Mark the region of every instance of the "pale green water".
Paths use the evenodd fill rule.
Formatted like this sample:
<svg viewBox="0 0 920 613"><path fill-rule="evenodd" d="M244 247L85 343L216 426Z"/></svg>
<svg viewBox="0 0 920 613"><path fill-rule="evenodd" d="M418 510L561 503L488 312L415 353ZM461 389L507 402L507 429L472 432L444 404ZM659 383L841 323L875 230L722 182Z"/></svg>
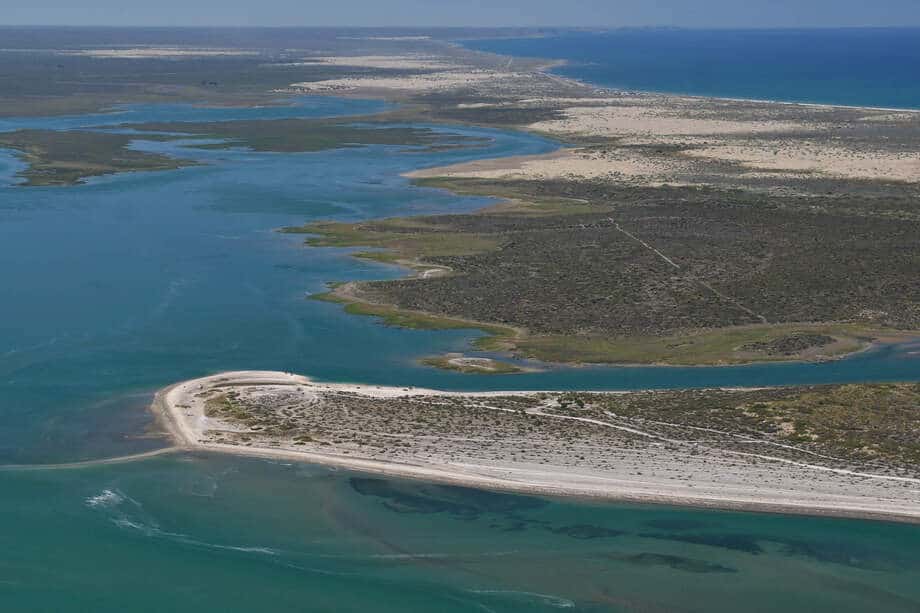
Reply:
<svg viewBox="0 0 920 613"><path fill-rule="evenodd" d="M0 603L5 611L359 611L527 611L574 606L581 610L804 611L918 610L920 603L919 530L913 526L542 501L466 490L361 480L322 468L237 459L177 456L122 465L71 470L0 470ZM344 250L304 249L300 237L279 235L272 229L317 218L350 218L471 209L486 201L410 187L398 174L409 169L492 155L514 155L551 150L554 144L532 136L493 130L438 129L490 138L487 146L434 153L390 146L294 155L228 151L194 152L210 165L170 172L109 177L71 188L21 188L10 184L18 164L11 155L0 156L0 288L0 463L27 464L100 457L156 447L159 442L137 437L150 420L144 410L153 390L178 380L234 368L288 370L328 379L452 388L632 388L870 380L916 379L920 373L915 347L896 347L833 363L696 369L627 368L557 369L537 375L479 378L421 368L413 362L418 356L464 348L472 334L399 330L343 314L337 306L303 299L329 281L379 277L400 271L349 258ZM0 130L23 126L62 129L122 121L325 115L373 111L374 102L322 100L287 109L203 110L184 107L139 107L114 116L0 122ZM138 147L177 152L182 144L139 143Z"/></svg>

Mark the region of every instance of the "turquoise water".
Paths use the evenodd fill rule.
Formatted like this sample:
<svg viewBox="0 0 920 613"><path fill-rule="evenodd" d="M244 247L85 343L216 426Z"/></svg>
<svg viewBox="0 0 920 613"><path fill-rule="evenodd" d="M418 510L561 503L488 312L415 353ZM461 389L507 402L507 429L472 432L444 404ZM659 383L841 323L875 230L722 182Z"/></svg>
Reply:
<svg viewBox="0 0 920 613"><path fill-rule="evenodd" d="M368 478L318 467L185 454L127 464L66 469L0 469L0 603L9 611L245 611L256 610L531 611L561 608L622 611L737 611L805 611L916 610L920 604L920 533L915 526L562 502ZM535 136L482 129L438 127L443 133L487 139L470 146L435 153L416 148L380 146L303 154L189 150L189 141L137 142L134 147L194 157L205 164L175 171L119 175L65 188L26 188L13 185L20 161L0 151L0 274L0 464L31 464L105 457L161 446L144 435L151 392L171 382L226 369L281 369L334 380L453 388L629 388L906 379L920 375L917 347L893 347L825 365L792 364L727 368L560 368L536 375L479 378L418 367L416 357L465 347L475 333L400 330L343 314L339 306L304 299L330 281L397 276L399 269L352 259L344 249L306 249L300 237L275 233L277 227L323 218L347 219L476 209L488 200L411 187L399 174L410 169L482 157L545 152L557 145ZM124 121L276 117L277 109L240 110L170 106L123 108L119 115L5 121L3 128L113 126ZM371 112L376 102L305 99L283 111L296 117Z"/></svg>
<svg viewBox="0 0 920 613"><path fill-rule="evenodd" d="M463 41L466 45L479 50L502 54L567 60L569 64L556 70L559 74L610 88L721 97L896 108L920 108L920 84L916 72L920 64L920 28L853 28L814 30L710 30L630 29L596 33L575 32L540 38Z"/></svg>
<svg viewBox="0 0 920 613"><path fill-rule="evenodd" d="M402 611L649 611L906 612L920 610L920 531L916 527L878 523L553 501L446 487L379 480L317 467L218 457L184 457L78 470L0 473L4 497L0 510L0 599L6 611Z"/></svg>

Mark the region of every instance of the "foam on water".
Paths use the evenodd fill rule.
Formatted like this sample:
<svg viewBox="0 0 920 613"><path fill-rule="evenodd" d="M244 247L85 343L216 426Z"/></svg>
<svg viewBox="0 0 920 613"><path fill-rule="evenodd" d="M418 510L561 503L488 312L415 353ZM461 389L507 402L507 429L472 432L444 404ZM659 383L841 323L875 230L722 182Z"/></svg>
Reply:
<svg viewBox="0 0 920 613"><path fill-rule="evenodd" d="M85 501L86 505L92 508L110 508L118 505L125 500L124 496L112 490L106 489L99 494L86 498Z"/></svg>
<svg viewBox="0 0 920 613"><path fill-rule="evenodd" d="M501 597L521 601L535 601L542 604L547 604L556 608L570 608L575 607L575 602L571 600L557 596L538 593L508 590L470 590L471 593L482 595Z"/></svg>
<svg viewBox="0 0 920 613"><path fill-rule="evenodd" d="M245 545L228 545L199 540L186 534L163 530L155 518L145 512L141 503L117 489L103 489L99 494L85 498L86 507L107 513L112 524L122 529L139 533L147 537L162 538L180 544L216 550L232 551L270 556L280 555L278 551L269 547Z"/></svg>

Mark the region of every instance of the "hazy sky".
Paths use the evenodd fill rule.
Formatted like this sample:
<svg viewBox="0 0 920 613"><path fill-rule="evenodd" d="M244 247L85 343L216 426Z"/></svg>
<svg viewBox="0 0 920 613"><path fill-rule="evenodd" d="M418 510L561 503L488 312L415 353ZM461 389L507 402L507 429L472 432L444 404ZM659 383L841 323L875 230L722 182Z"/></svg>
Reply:
<svg viewBox="0 0 920 613"><path fill-rule="evenodd" d="M90 0L6 0L0 14L0 24L111 25L293 25L312 26L335 25L378 26L414 25L529 26L566 25L612 26L627 25L666 25L690 27L851 26L920 25L920 0L508 0Z"/></svg>

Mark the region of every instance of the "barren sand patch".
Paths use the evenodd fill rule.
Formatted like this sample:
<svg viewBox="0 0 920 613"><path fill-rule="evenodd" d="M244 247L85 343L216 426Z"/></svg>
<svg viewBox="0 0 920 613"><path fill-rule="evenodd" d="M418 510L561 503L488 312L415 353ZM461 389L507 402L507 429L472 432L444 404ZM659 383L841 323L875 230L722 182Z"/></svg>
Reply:
<svg viewBox="0 0 920 613"><path fill-rule="evenodd" d="M364 55L362 56L325 56L309 58L310 62L316 62L336 66L361 67L387 69L418 70L443 70L454 65L441 57L426 55Z"/></svg>
<svg viewBox="0 0 920 613"><path fill-rule="evenodd" d="M478 161L406 173L409 178L425 178L432 177L525 180L584 179L604 179L614 181L638 181L645 185L666 182L674 185L680 182L672 175L679 166L671 160L666 161L650 158L627 148L618 148L604 153L576 148L566 148L550 154L531 156L522 156Z"/></svg>
<svg viewBox="0 0 920 613"><path fill-rule="evenodd" d="M752 141L745 143L721 143L685 151L685 155L702 159L734 161L754 170L764 170L791 173L816 173L841 178L913 182L920 182L920 151L898 152L856 148L804 140L793 141L778 139L765 142Z"/></svg>
<svg viewBox="0 0 920 613"><path fill-rule="evenodd" d="M564 110L565 118L530 124L531 129L554 134L576 134L611 137L652 137L776 133L800 129L801 125L793 122L754 118L746 121L719 119L695 115L682 106L667 105L655 99L639 98L628 103L619 102L615 105L601 106L572 106Z"/></svg>
<svg viewBox="0 0 920 613"><path fill-rule="evenodd" d="M511 74L484 69L464 69L460 70L451 70L400 77L369 77L332 79L313 82L294 83L290 87L293 91L310 92L321 92L351 90L392 90L418 92L437 91L487 83L494 83L503 79L527 76L519 74Z"/></svg>

